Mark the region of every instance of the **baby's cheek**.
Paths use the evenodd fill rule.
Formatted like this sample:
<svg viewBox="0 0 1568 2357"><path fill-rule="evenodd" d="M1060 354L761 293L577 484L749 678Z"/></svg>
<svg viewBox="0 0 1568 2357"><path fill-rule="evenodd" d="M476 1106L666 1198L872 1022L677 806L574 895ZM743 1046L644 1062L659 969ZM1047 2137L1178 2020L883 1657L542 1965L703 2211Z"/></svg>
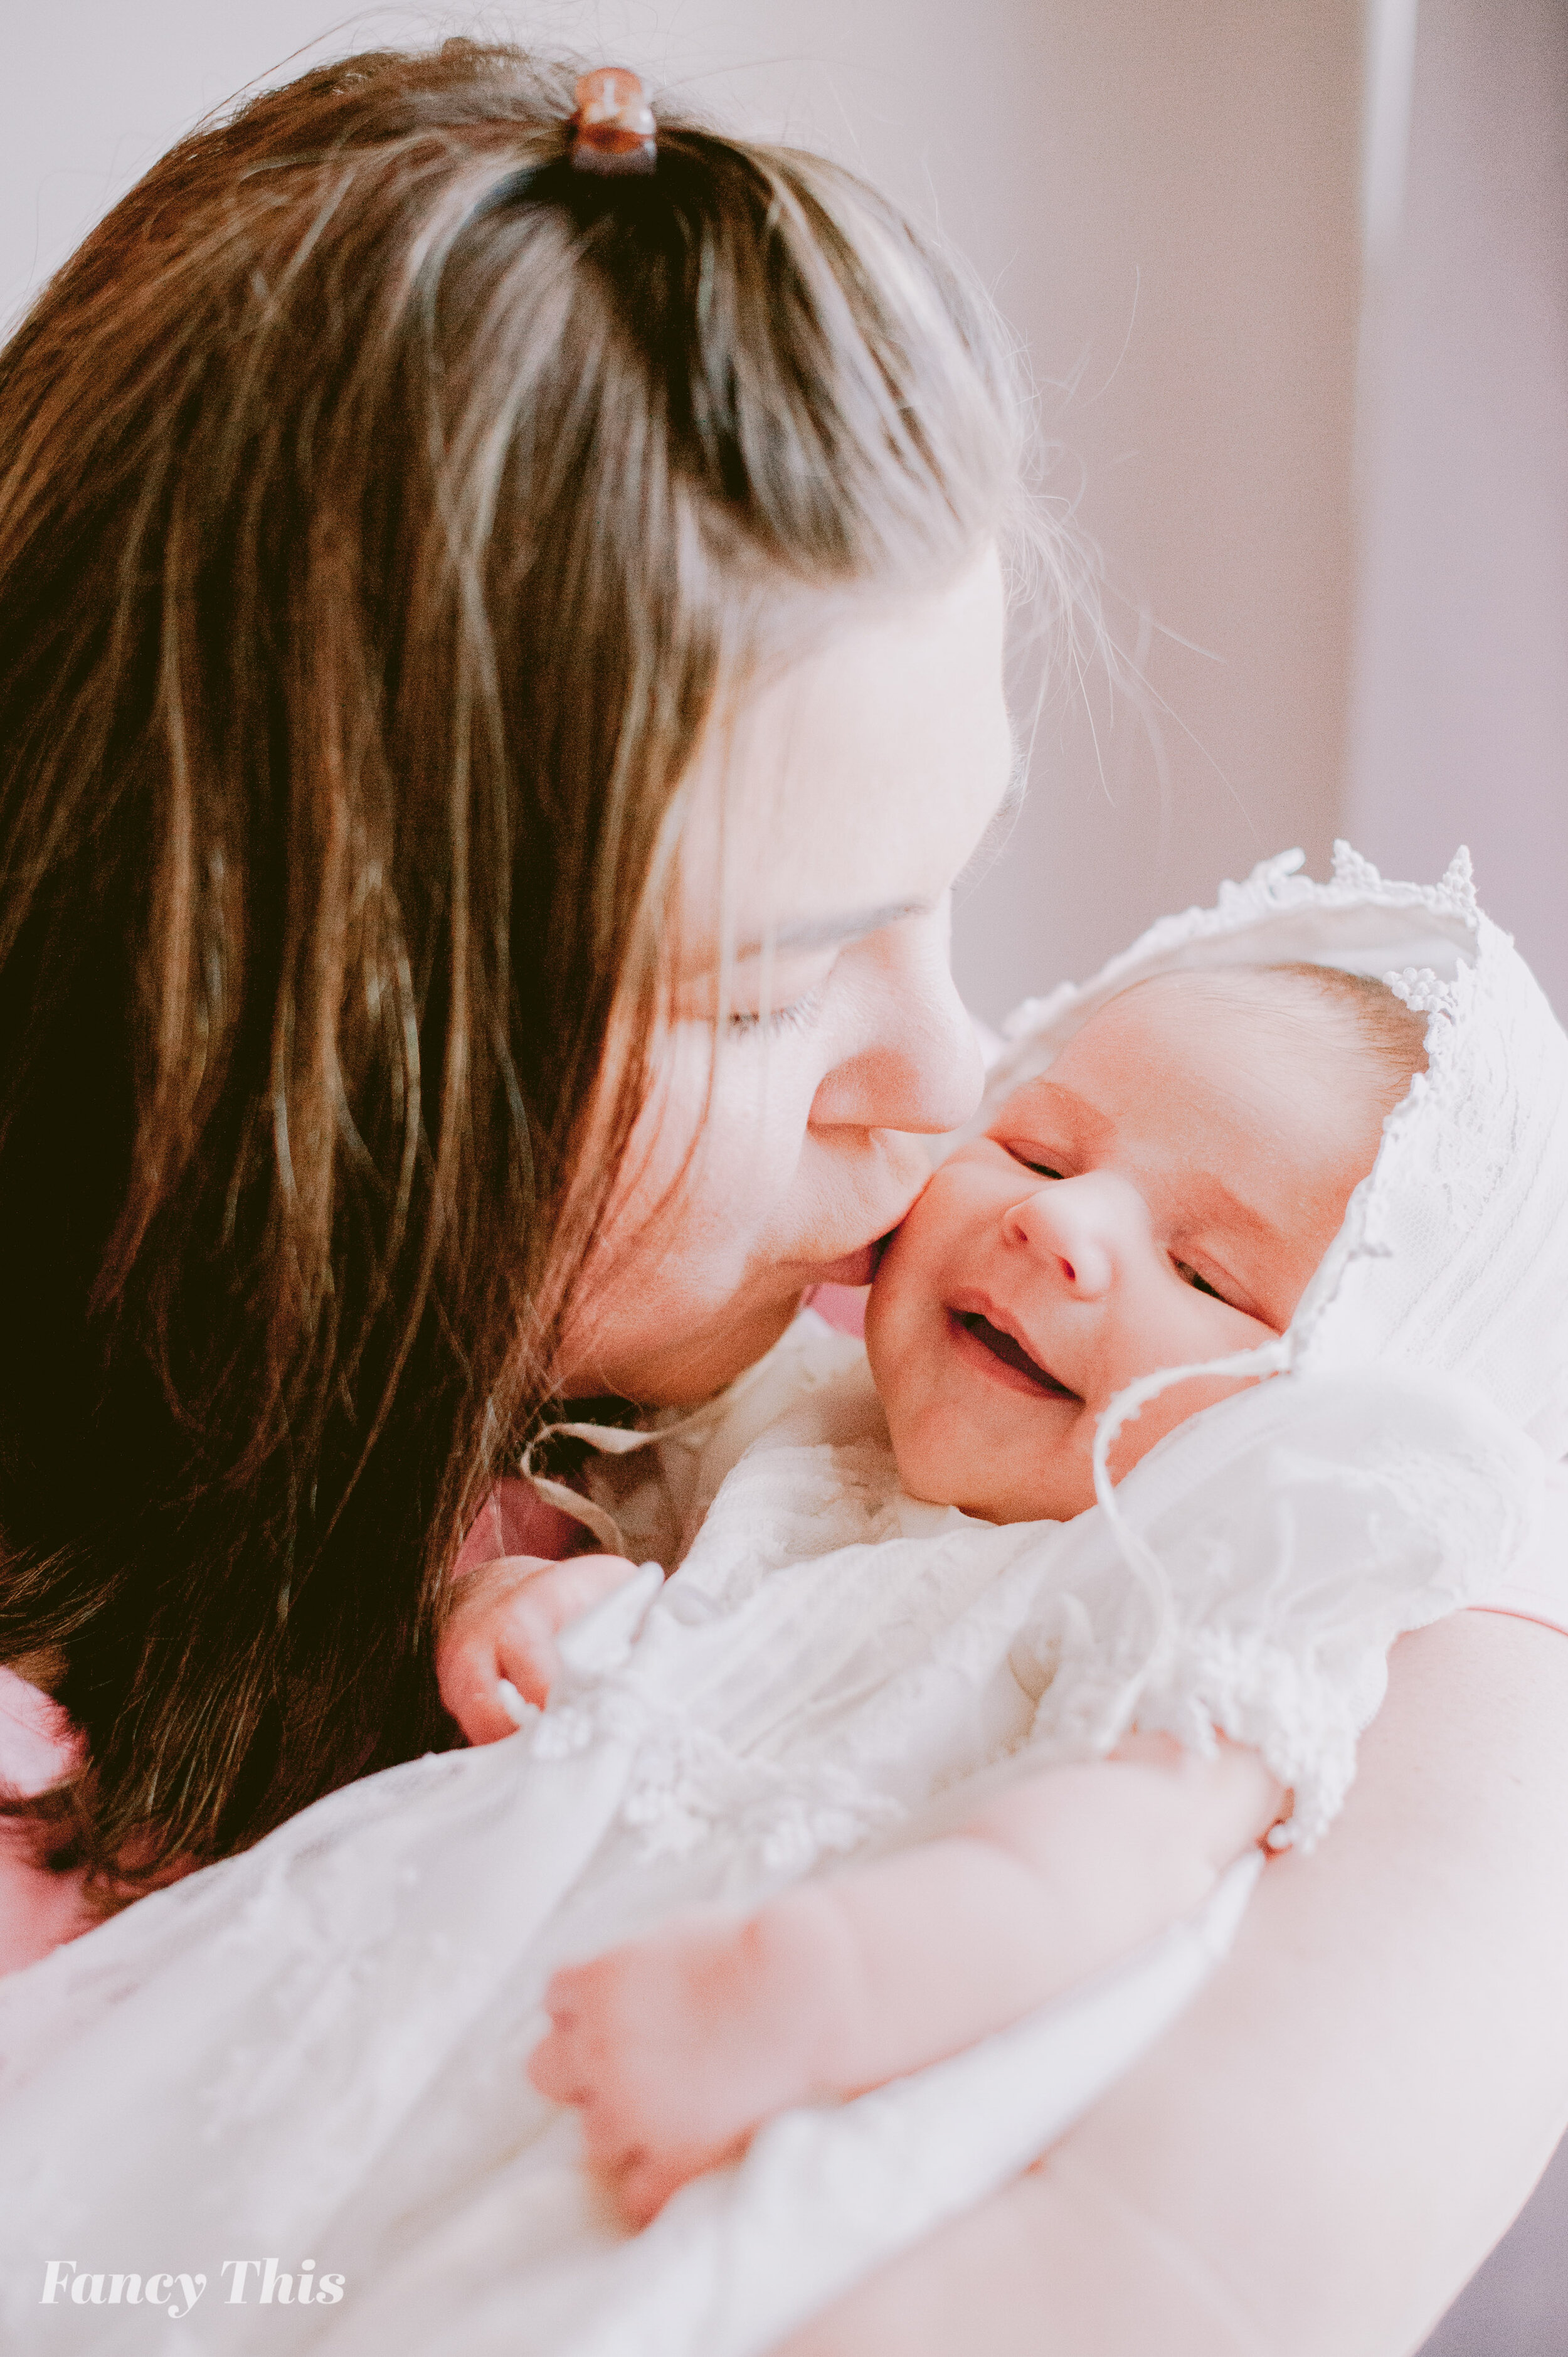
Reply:
<svg viewBox="0 0 1568 2357"><path fill-rule="evenodd" d="M890 1418L918 1399L930 1358L929 1344L922 1348L918 1290L908 1279L911 1263L899 1254L900 1236L896 1235L884 1255L866 1298L864 1340L873 1377Z"/></svg>
<svg viewBox="0 0 1568 2357"><path fill-rule="evenodd" d="M962 1469L954 1462L951 1446L939 1437L929 1437L918 1427L894 1434L894 1453L902 1487L912 1499L942 1505L957 1502L965 1487Z"/></svg>
<svg viewBox="0 0 1568 2357"><path fill-rule="evenodd" d="M1011 1468L1009 1520L1070 1521L1095 1504L1092 1462L1094 1416L1086 1409L1058 1437L1042 1437L1037 1447L1026 1456L1021 1452Z"/></svg>
<svg viewBox="0 0 1568 2357"><path fill-rule="evenodd" d="M929 1395L924 1387L895 1383L883 1394L889 1435L902 1485L911 1496L943 1503L951 1501L953 1477L953 1418L940 1400Z"/></svg>

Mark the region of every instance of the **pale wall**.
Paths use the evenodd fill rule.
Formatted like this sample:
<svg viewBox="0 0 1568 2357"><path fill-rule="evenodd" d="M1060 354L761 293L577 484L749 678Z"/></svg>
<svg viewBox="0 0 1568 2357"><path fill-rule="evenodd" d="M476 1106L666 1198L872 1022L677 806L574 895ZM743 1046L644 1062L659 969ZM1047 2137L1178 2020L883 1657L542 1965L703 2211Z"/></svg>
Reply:
<svg viewBox="0 0 1568 2357"><path fill-rule="evenodd" d="M1483 899L1514 931L1562 1012L1568 1015L1568 10L1562 0L1421 0L1402 231L1374 291L1367 432L1366 568L1347 820L1371 856L1401 873L1433 873L1462 837L1469 839Z"/></svg>
<svg viewBox="0 0 1568 2357"><path fill-rule="evenodd" d="M1351 0L667 0L666 5L554 3L491 10L480 20L688 78L708 104L856 160L916 210L936 212L974 259L1028 341L1047 431L1066 447L1054 477L1104 551L1112 630L1147 674L1146 719L1094 677L1039 732L1032 795L1009 855L960 911L960 977L984 1013L1101 957L1162 908L1211 894L1216 879L1292 841L1321 860L1333 830L1343 761L1351 560L1349 510L1360 28ZM0 305L54 263L97 212L178 131L251 77L265 75L330 21L323 0L59 0L10 16L0 127ZM379 8L348 18L342 44L475 23L463 16Z"/></svg>

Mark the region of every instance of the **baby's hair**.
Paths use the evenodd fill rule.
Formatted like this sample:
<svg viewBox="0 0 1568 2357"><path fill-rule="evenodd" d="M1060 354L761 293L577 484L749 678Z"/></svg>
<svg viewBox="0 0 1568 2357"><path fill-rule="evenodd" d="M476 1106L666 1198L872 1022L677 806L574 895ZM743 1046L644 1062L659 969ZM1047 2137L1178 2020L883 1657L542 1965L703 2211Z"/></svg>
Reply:
<svg viewBox="0 0 1568 2357"><path fill-rule="evenodd" d="M1266 1012L1287 1032L1305 1033L1320 1009L1340 1017L1348 1045L1357 1049L1386 1114L1403 1099L1415 1075L1425 1069L1425 1018L1406 1007L1379 978L1299 960L1277 964L1242 963L1183 970L1132 986L1136 990L1171 980L1200 989L1209 996Z"/></svg>
<svg viewBox="0 0 1568 2357"><path fill-rule="evenodd" d="M1385 1085L1389 1110L1405 1095L1414 1076L1426 1069L1426 1018L1405 1006L1380 978L1303 961L1262 970L1304 987L1322 1003L1340 1008L1353 1023L1362 1047Z"/></svg>

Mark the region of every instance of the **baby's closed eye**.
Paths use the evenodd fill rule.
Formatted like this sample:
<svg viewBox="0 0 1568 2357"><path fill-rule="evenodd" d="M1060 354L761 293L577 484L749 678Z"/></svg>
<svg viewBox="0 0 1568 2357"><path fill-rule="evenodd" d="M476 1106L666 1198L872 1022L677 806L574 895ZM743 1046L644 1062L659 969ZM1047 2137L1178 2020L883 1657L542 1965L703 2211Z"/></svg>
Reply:
<svg viewBox="0 0 1568 2357"><path fill-rule="evenodd" d="M1012 1159L1036 1176L1048 1180L1059 1180L1065 1178L1066 1172L1059 1163L1038 1155L1027 1146L1020 1144L1007 1144L1004 1148Z"/></svg>
<svg viewBox="0 0 1568 2357"><path fill-rule="evenodd" d="M1224 1294L1189 1263L1173 1256L1172 1266L1183 1282L1218 1300L1226 1301L1227 1306L1239 1306L1229 1301Z"/></svg>

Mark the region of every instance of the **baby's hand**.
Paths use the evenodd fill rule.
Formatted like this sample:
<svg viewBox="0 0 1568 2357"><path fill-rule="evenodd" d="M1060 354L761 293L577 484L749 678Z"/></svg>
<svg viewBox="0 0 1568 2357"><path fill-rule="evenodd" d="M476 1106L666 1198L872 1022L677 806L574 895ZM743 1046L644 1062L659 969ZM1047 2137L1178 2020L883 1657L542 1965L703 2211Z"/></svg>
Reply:
<svg viewBox="0 0 1568 2357"><path fill-rule="evenodd" d="M610 2180L628 2222L641 2228L682 2184L736 2156L762 2120L820 2092L821 2016L832 2006L836 1977L830 1926L818 1924L811 1893L804 1890L746 1921L714 1912L687 1916L657 1933L554 1975L544 1996L553 2027L529 2061L529 2076L541 2093L580 2110L585 2158Z"/></svg>
<svg viewBox="0 0 1568 2357"><path fill-rule="evenodd" d="M488 1744L515 1733L525 1704L543 1705L562 1666L555 1640L560 1631L633 1576L638 1567L626 1558L598 1554L556 1562L534 1555L510 1555L464 1571L456 1587L454 1604L437 1649L436 1668L442 1702L472 1744Z"/></svg>
<svg viewBox="0 0 1568 2357"><path fill-rule="evenodd" d="M1205 1900L1222 1871L1273 1823L1286 1796L1258 1756L1222 1740L1212 1758L1200 1760L1164 1736L1130 1734L1117 1761L1047 1769L996 1794L959 1832L778 1896L747 1920L708 1911L553 1976L544 1998L553 2026L530 2060L530 2076L542 2093L580 2110L585 2158L611 2179L628 2220L642 2226L682 2183L733 2157L764 2119L805 2100L854 2093L958 2051L1085 1980Z"/></svg>

